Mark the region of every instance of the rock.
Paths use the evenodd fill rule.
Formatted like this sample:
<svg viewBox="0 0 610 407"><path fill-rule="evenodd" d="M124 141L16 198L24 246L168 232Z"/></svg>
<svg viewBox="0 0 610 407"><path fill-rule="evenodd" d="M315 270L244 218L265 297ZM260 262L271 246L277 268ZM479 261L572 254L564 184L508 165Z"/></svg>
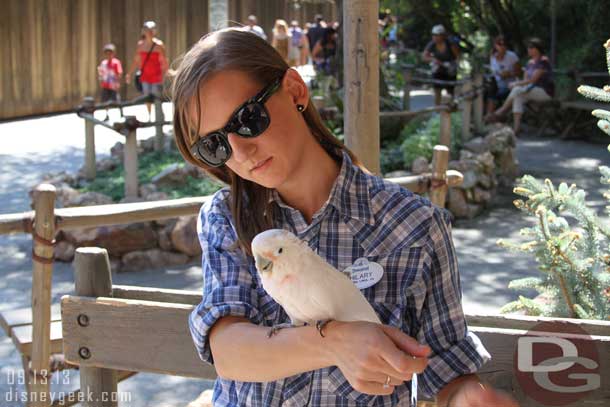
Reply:
<svg viewBox="0 0 610 407"><path fill-rule="evenodd" d="M64 231L64 235L67 241L71 243L76 247L91 246L106 248L110 256L120 257L126 253L137 250L145 250L157 247L157 236L152 227L150 221L146 223L136 223L128 225L121 225L105 226L97 228L88 228Z"/></svg>
<svg viewBox="0 0 610 407"><path fill-rule="evenodd" d="M201 254L201 249L198 238L196 225L197 225L197 216L189 216L187 217L180 217L173 228L170 234L171 242L175 249L192 257L197 256Z"/></svg>
<svg viewBox="0 0 610 407"><path fill-rule="evenodd" d="M138 196L136 197L125 197L120 200L119 203L126 203L145 202L146 200L146 199L142 197Z"/></svg>
<svg viewBox="0 0 610 407"><path fill-rule="evenodd" d="M72 207L87 206L98 205L111 204L115 202L109 196L96 192L89 191L91 192L86 192L74 197L67 202L65 206L68 207Z"/></svg>
<svg viewBox="0 0 610 407"><path fill-rule="evenodd" d="M56 185L57 201L62 207L67 207L69 202L73 200L77 200L77 199L80 194L81 193L67 184L63 183L62 184Z"/></svg>
<svg viewBox="0 0 610 407"><path fill-rule="evenodd" d="M494 154L500 152L506 148L510 146L516 146L516 140L513 129L510 126L501 125L493 128L485 137L485 143L488 149Z"/></svg>
<svg viewBox="0 0 610 407"><path fill-rule="evenodd" d="M212 400L213 392L214 391L210 389L202 392L198 397L198 398L188 404L187 407L213 407Z"/></svg>
<svg viewBox="0 0 610 407"><path fill-rule="evenodd" d="M459 188L464 189L464 190L469 189L475 186L478 180L477 172L470 170L466 171L462 172L463 177L463 181Z"/></svg>
<svg viewBox="0 0 610 407"><path fill-rule="evenodd" d="M154 151L155 140L155 136L152 136L148 138L140 141L139 144L140 149L144 152L150 152Z"/></svg>
<svg viewBox="0 0 610 407"><path fill-rule="evenodd" d="M124 151L124 143L118 142L112 147L111 148L110 153L112 158L113 157L117 159L117 160L121 162L123 161Z"/></svg>
<svg viewBox="0 0 610 407"><path fill-rule="evenodd" d="M62 172L52 174L52 173L45 174L42 179L44 183L52 184L56 186L62 184L73 185L75 181L74 177L70 174L65 171L60 171Z"/></svg>
<svg viewBox="0 0 610 407"><path fill-rule="evenodd" d="M170 235L171 229L167 228L163 228L163 229L158 230L158 242L159 246L162 250L169 251L174 249L174 248L171 241Z"/></svg>
<svg viewBox="0 0 610 407"><path fill-rule="evenodd" d="M483 189L479 187L475 187L473 190L473 200L475 203L479 203L486 204L490 201L492 197L491 192L485 189Z"/></svg>
<svg viewBox="0 0 610 407"><path fill-rule="evenodd" d="M169 198L167 194L167 193L160 191L159 192L155 192L148 195L149 196L144 197L144 200L149 201L155 201L166 200Z"/></svg>
<svg viewBox="0 0 610 407"><path fill-rule="evenodd" d="M469 210L465 195L463 190L456 188L449 188L448 192L447 203L447 209L456 217L461 218L468 217Z"/></svg>
<svg viewBox="0 0 610 407"><path fill-rule="evenodd" d="M413 162L411 168L412 173L416 175L422 174L428 172L430 172L429 164L426 158L422 157L417 157Z"/></svg>
<svg viewBox="0 0 610 407"><path fill-rule="evenodd" d="M470 203L466 206L468 207L468 211L467 218L471 219L477 216L483 211L484 207L483 205L479 204L472 204Z"/></svg>
<svg viewBox="0 0 610 407"><path fill-rule="evenodd" d="M124 255L121 259L121 271L143 271L158 268L187 264L190 260L187 255L180 253L163 251L157 248L158 249L142 250L133 251Z"/></svg>
<svg viewBox="0 0 610 407"><path fill-rule="evenodd" d="M162 186L173 187L178 186L183 184L187 174L181 163L175 163L170 165L163 170L152 178L151 182L158 186Z"/></svg>
<svg viewBox="0 0 610 407"><path fill-rule="evenodd" d="M96 171L99 172L106 172L114 170L119 165L120 161L115 158L110 157L112 158L105 158L97 161L96 164Z"/></svg>
<svg viewBox="0 0 610 407"><path fill-rule="evenodd" d="M478 185L479 185L486 189L492 189L495 185L495 183L493 175L485 174L481 174L478 179L477 181Z"/></svg>
<svg viewBox="0 0 610 407"><path fill-rule="evenodd" d="M493 154L491 152L487 151L475 157L477 161L482 164L482 168L485 173L489 174L493 173L495 167L495 163Z"/></svg>
<svg viewBox="0 0 610 407"><path fill-rule="evenodd" d="M74 245L66 241L58 241L54 248L54 256L55 260L66 262L70 262L74 259L75 249Z"/></svg>
<svg viewBox="0 0 610 407"><path fill-rule="evenodd" d="M477 137L470 140L464 144L463 148L477 154L481 154L487 150L487 146L484 139L481 137Z"/></svg>
<svg viewBox="0 0 610 407"><path fill-rule="evenodd" d="M139 196L146 198L146 196L147 196L154 192L157 192L157 186L151 183L147 183L139 186Z"/></svg>
<svg viewBox="0 0 610 407"><path fill-rule="evenodd" d="M498 170L499 180L502 185L508 186L512 186L514 180L519 174L518 161L514 153L514 148L507 148L496 157L497 168Z"/></svg>
<svg viewBox="0 0 610 407"><path fill-rule="evenodd" d="M475 158L475 154L469 150L463 149L461 150L460 151L460 160L464 160L473 159Z"/></svg>

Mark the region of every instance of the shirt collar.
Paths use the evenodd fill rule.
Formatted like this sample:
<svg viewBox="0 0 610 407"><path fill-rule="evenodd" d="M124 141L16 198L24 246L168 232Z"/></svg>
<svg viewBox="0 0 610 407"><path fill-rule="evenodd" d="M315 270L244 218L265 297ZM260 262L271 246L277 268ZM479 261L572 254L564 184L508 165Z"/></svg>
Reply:
<svg viewBox="0 0 610 407"><path fill-rule="evenodd" d="M343 151L343 156L342 163L339 174L334 183L328 199L322 207L314 216L314 220L326 211L329 206L334 207L341 215L345 219L355 219L368 224L374 224L374 216L370 207L371 203L369 193L369 188L367 176L360 167L354 165L348 153ZM272 190L272 192L270 200L274 201L282 208L293 210L295 209L285 204L276 190Z"/></svg>

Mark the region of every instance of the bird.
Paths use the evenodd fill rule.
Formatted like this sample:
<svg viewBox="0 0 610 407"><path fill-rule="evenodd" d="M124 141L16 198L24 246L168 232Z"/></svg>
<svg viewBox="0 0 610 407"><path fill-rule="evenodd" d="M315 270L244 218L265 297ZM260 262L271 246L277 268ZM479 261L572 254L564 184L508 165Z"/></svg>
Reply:
<svg viewBox="0 0 610 407"><path fill-rule="evenodd" d="M286 312L292 323L273 327L270 336L276 333L279 329L289 326L316 325L321 335L323 326L331 320L347 322L354 321L365 321L382 324L380 319L370 304L348 275L338 270L329 264L309 247L306 243L289 231L280 229L270 229L255 236L251 245L256 267L264 289Z"/></svg>
<svg viewBox="0 0 610 407"><path fill-rule="evenodd" d="M322 337L324 325L332 320L347 322L356 321L364 321L381 324L382 323L371 305L352 281L351 276L336 269L311 249L307 244L289 231L280 229L270 229L256 235L252 241L251 246L256 268L265 291L284 309L291 320L290 324L282 324L272 327L268 334L269 338L283 328L307 325L315 325ZM417 374L412 374L409 407L417 405Z"/></svg>

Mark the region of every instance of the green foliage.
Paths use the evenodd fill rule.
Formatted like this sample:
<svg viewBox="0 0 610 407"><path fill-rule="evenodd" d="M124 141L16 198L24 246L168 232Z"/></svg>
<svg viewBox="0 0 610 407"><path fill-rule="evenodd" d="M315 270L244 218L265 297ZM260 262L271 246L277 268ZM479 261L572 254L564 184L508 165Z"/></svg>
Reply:
<svg viewBox="0 0 610 407"><path fill-rule="evenodd" d="M171 164L180 163L184 164L184 160L177 151L171 151L169 152L155 152L140 154L138 157L138 177L140 185L150 182L152 178ZM124 168L122 163L114 169L110 171L98 172L95 180L84 186L80 191L82 192L95 191L109 196L116 202L120 201L124 196ZM159 188L160 191L167 193L170 198L176 198L207 195L211 194L221 188L221 184L210 179L198 179L187 175L184 185L176 189L168 188Z"/></svg>
<svg viewBox="0 0 610 407"><path fill-rule="evenodd" d="M536 289L546 300L545 304L521 296L518 301L512 302L503 307L502 312L525 310L528 314L593 319L610 319L610 229L585 202L585 190L562 183L556 188L550 180L540 181L526 174L518 183L513 192L527 199L514 201L516 207L528 214L536 217L537 222L534 227L521 229L521 234L529 239L526 243L516 244L500 240L498 244L514 251L533 253L544 277L517 280L510 283L508 287L516 289ZM610 102L605 96L605 90L582 85L578 90L587 97ZM598 126L610 136L610 111L597 110L592 113L600 119ZM600 168L602 184L610 185L610 168L604 166ZM606 45L606 56L610 73L610 40ZM610 190L603 196L610 201Z"/></svg>
<svg viewBox="0 0 610 407"><path fill-rule="evenodd" d="M439 143L440 131L440 115L436 113L418 127L414 132L412 126L406 126L401 133L401 139L404 140L401 145L405 167L410 167L415 158L422 156L429 161L432 159L433 147ZM460 112L451 113L451 142L450 151L457 152L461 149L461 128L462 124Z"/></svg>

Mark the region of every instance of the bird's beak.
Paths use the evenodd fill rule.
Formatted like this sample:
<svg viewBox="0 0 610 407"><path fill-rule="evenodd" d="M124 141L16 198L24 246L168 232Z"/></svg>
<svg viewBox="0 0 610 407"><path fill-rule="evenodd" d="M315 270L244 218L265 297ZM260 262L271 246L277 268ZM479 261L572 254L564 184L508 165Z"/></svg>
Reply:
<svg viewBox="0 0 610 407"><path fill-rule="evenodd" d="M265 272L271 272L273 267L273 262L270 260L257 254L255 257L255 261L257 269L262 273Z"/></svg>

